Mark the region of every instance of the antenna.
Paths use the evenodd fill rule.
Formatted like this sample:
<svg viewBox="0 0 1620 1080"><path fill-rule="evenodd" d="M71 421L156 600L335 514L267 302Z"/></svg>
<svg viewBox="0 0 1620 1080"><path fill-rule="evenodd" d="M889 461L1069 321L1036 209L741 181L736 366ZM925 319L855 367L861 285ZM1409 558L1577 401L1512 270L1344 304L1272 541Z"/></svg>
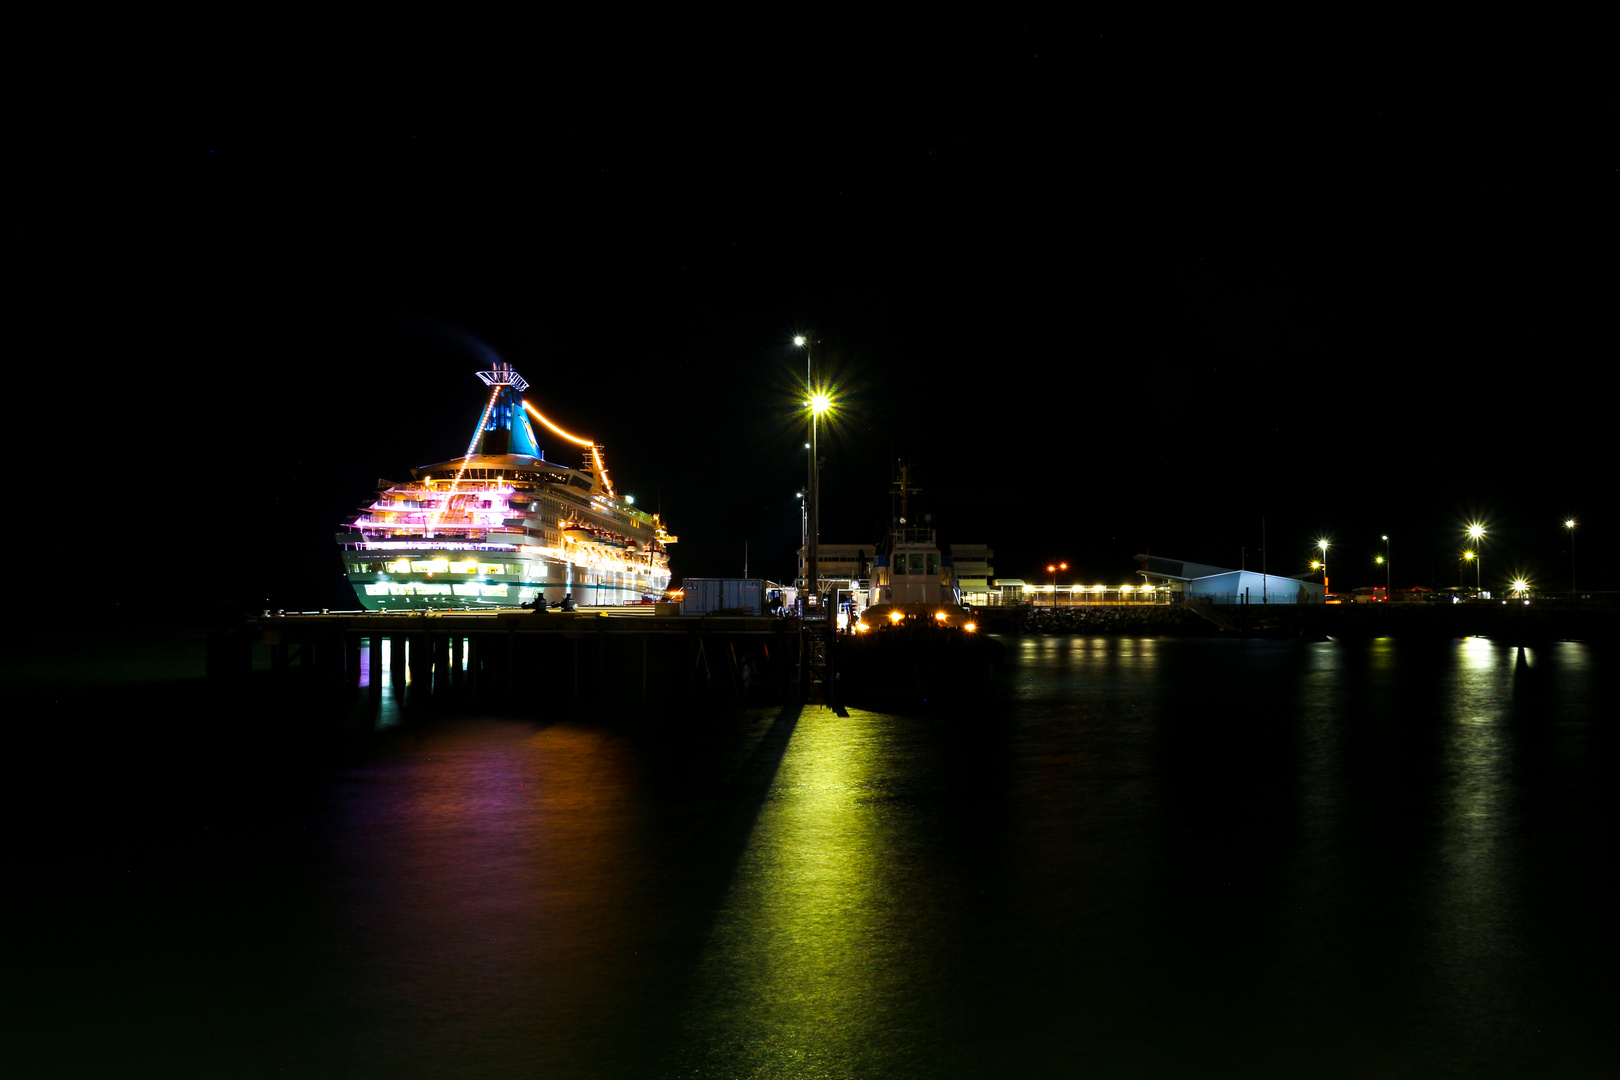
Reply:
<svg viewBox="0 0 1620 1080"><path fill-rule="evenodd" d="M526 390L529 384L510 364L499 360L494 366L494 370L477 372L478 377L488 386L510 386L520 392Z"/></svg>

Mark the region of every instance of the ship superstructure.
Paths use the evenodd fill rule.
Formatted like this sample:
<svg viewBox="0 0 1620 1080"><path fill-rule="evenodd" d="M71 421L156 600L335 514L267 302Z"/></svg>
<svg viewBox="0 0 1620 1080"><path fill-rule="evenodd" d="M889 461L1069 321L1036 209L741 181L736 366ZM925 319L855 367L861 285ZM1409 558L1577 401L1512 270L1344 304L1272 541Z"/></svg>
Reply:
<svg viewBox="0 0 1620 1080"><path fill-rule="evenodd" d="M616 493L607 473L602 445L562 431L520 396L529 384L507 363L477 374L492 389L465 456L413 469L410 482L379 481L377 495L338 536L348 577L362 606L371 610L452 609L554 605L571 596L576 605L624 605L664 598L670 583L667 545L676 542L657 514L647 513ZM583 466L572 468L544 460L530 417L561 439L581 449Z"/></svg>
<svg viewBox="0 0 1620 1080"><path fill-rule="evenodd" d="M949 547L939 543L928 514L920 527L910 520L909 500L917 490L909 485L909 468L902 464L892 495L899 504L890 533L878 547L873 563L869 604L861 617L867 626L884 626L886 620L896 624L919 621L939 626L970 626L971 614L963 604Z"/></svg>

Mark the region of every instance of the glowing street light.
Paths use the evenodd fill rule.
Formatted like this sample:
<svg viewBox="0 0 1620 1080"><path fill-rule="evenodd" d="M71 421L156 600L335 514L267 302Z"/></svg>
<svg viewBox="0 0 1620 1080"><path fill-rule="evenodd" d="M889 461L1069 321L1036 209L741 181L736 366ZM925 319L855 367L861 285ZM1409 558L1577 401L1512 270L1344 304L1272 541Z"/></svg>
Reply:
<svg viewBox="0 0 1620 1080"><path fill-rule="evenodd" d="M1466 534L1469 539L1475 542L1477 547L1482 548L1486 530L1482 524L1474 522L1467 527ZM1481 591L1481 560L1475 552L1469 551L1464 557L1474 561L1476 568L1476 593Z"/></svg>
<svg viewBox="0 0 1620 1080"><path fill-rule="evenodd" d="M1578 524L1574 518L1569 518L1564 521L1564 527L1568 530L1571 550L1571 589L1572 593L1577 591L1576 578L1575 547L1575 531Z"/></svg>
<svg viewBox="0 0 1620 1080"><path fill-rule="evenodd" d="M1386 572L1386 600L1390 598L1392 590L1390 547L1390 537L1385 534L1381 536L1386 548L1384 555L1377 560L1385 566Z"/></svg>
<svg viewBox="0 0 1620 1080"><path fill-rule="evenodd" d="M1048 565L1047 571L1053 575L1054 601L1053 606L1055 612L1058 605L1057 588L1057 575L1059 571L1068 569L1066 561Z"/></svg>
<svg viewBox="0 0 1620 1080"><path fill-rule="evenodd" d="M1316 540L1316 544L1322 552L1321 567L1323 574L1324 594L1328 593L1330 588L1327 566L1327 554L1330 543L1326 538Z"/></svg>
<svg viewBox="0 0 1620 1080"><path fill-rule="evenodd" d="M812 341L800 334L793 339L794 345L805 349L807 370L805 389L809 399L804 403L809 410L810 442L807 518L806 587L811 602L819 605L819 554L818 547L819 525L819 463L818 422L820 417L833 406L830 397L824 392L816 390L813 373Z"/></svg>
<svg viewBox="0 0 1620 1080"><path fill-rule="evenodd" d="M1471 550L1467 550L1462 553L1462 557L1465 563L1472 562L1476 567L1476 595L1480 590L1480 580L1479 561L1475 552Z"/></svg>

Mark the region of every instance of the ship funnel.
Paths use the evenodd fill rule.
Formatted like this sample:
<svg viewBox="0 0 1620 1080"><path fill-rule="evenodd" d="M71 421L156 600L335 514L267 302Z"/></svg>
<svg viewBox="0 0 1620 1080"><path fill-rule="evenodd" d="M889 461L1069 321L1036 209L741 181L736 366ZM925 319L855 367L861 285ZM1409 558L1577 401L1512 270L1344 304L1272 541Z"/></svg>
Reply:
<svg viewBox="0 0 1620 1080"><path fill-rule="evenodd" d="M494 455L518 455L539 458L543 456L535 440L533 431L522 411L519 395L529 384L508 363L498 361L492 370L476 372L481 381L493 390L469 454Z"/></svg>
<svg viewBox="0 0 1620 1080"><path fill-rule="evenodd" d="M526 390L529 385L525 379L515 371L510 364L503 361L494 364L494 370L477 372L478 377L487 385L494 387L499 386L509 386L520 392Z"/></svg>

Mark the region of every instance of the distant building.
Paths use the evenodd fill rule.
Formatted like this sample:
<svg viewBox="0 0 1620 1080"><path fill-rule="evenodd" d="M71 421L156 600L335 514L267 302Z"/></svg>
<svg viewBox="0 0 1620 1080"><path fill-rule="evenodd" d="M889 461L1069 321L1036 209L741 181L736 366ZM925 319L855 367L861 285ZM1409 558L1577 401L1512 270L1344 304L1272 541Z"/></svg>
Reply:
<svg viewBox="0 0 1620 1080"><path fill-rule="evenodd" d="M1254 571L1230 569L1148 555L1136 555L1140 574L1149 585L1171 589L1173 600L1194 600L1217 604L1280 604L1323 603L1326 598L1324 584L1295 577L1272 575Z"/></svg>

